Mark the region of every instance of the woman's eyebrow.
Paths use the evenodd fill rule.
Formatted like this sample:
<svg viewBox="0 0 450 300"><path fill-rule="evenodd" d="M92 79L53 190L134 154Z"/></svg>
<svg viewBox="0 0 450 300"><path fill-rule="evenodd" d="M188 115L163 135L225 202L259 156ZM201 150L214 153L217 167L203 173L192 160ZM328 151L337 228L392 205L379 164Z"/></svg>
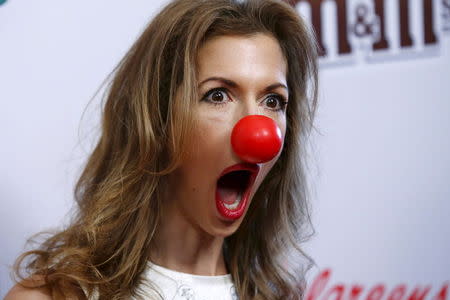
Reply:
<svg viewBox="0 0 450 300"><path fill-rule="evenodd" d="M268 92L269 92L277 88L284 88L288 93L289 91L288 87L284 84L280 83L275 83L266 87L265 91Z"/></svg>
<svg viewBox="0 0 450 300"><path fill-rule="evenodd" d="M238 87L238 84L235 82L231 80L221 77L210 77L202 81L199 85L199 87L205 83L209 81L218 81L233 88Z"/></svg>
<svg viewBox="0 0 450 300"><path fill-rule="evenodd" d="M224 84L233 88L235 88L239 86L237 83L231 80L221 77L209 77L201 82L199 85L199 87L205 83L209 81L218 81ZM288 89L286 85L281 83L274 83L265 88L265 91L268 92L280 87L286 89L288 92Z"/></svg>

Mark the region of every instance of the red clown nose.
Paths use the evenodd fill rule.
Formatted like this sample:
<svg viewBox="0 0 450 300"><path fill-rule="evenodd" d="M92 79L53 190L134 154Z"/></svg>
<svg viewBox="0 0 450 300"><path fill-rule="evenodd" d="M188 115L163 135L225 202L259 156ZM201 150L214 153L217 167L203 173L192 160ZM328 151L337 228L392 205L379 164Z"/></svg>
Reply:
<svg viewBox="0 0 450 300"><path fill-rule="evenodd" d="M274 120L268 117L261 115L250 115L239 120L233 129L231 136L231 142L234 152L243 160L250 163L263 163L269 161L275 157L280 150L282 143L282 138L281 131Z"/></svg>

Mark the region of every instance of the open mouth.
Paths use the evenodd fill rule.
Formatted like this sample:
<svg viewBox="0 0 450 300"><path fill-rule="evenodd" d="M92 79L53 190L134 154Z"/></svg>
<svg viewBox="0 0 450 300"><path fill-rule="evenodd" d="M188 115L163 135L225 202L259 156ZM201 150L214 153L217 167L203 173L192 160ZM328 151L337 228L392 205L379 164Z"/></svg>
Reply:
<svg viewBox="0 0 450 300"><path fill-rule="evenodd" d="M259 168L257 164L238 164L225 169L222 173L217 182L216 191L216 205L220 214L227 219L236 219L242 216L248 201L254 181L255 181Z"/></svg>

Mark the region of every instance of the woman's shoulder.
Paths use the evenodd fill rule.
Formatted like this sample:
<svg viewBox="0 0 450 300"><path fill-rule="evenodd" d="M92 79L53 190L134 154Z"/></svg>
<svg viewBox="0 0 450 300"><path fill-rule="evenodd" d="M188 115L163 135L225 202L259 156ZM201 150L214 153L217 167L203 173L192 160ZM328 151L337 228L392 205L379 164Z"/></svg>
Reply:
<svg viewBox="0 0 450 300"><path fill-rule="evenodd" d="M26 279L20 283L15 284L5 297L4 300L53 300L51 289L47 287L42 287L43 279L39 277L33 276L31 280L31 278ZM78 294L73 296L67 299L79 300L86 299L84 293L79 292Z"/></svg>
<svg viewBox="0 0 450 300"><path fill-rule="evenodd" d="M50 300L52 299L51 292L46 288L34 288L26 287L20 284L16 284L8 293L5 297L4 300L16 300L20 299L25 300Z"/></svg>

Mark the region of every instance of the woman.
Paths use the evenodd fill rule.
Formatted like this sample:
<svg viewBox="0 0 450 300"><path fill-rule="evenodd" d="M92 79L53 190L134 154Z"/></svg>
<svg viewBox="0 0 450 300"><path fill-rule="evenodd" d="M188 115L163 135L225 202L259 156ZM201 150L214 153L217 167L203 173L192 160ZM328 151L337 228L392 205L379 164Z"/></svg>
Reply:
<svg viewBox="0 0 450 300"><path fill-rule="evenodd" d="M316 104L317 76L315 40L292 7L275 0L179 0L170 3L156 16L119 64L109 87L103 113L101 136L74 190L79 210L71 226L47 239L38 250L25 253L18 261L16 272L25 257L29 259L26 275L5 299L41 299L90 298L107 299L142 298L153 299L157 295L169 299L219 299L215 293L229 299L302 299L305 287L304 275L310 260L298 246L305 236L309 218L304 168L305 140L311 128ZM281 146L272 158L249 164L230 143L231 132L239 120L254 115L265 115L275 123L280 133ZM243 187L232 186L236 183L246 182Z"/></svg>

